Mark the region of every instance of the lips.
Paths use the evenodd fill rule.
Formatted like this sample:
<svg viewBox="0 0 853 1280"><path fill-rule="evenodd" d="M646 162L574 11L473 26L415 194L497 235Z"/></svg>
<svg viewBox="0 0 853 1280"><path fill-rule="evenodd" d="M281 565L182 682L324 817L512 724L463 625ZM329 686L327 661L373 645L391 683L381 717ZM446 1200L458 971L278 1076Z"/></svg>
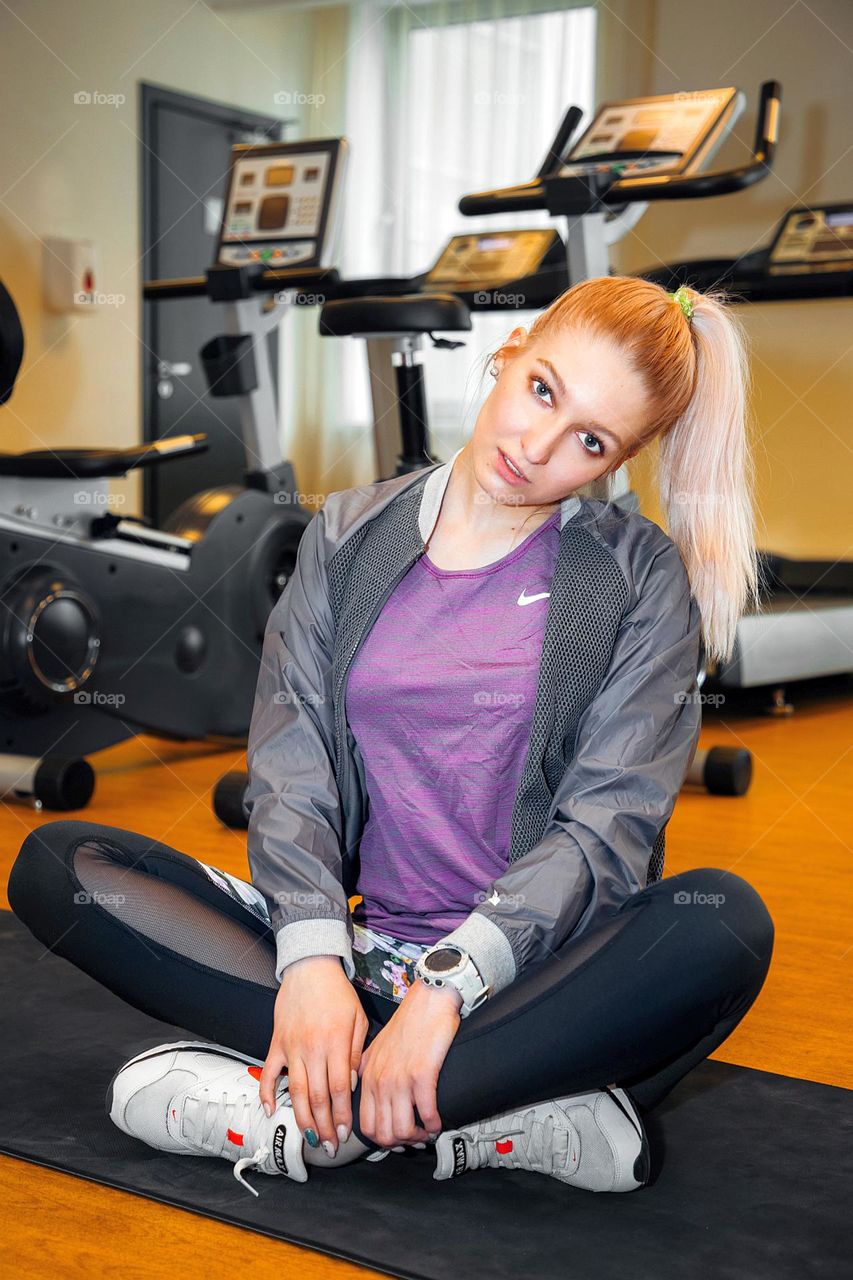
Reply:
<svg viewBox="0 0 853 1280"><path fill-rule="evenodd" d="M518 466L514 459L513 459L502 450L499 449L499 452L507 464L511 464L510 469L514 468L519 473L518 478L526 480L527 478Z"/></svg>

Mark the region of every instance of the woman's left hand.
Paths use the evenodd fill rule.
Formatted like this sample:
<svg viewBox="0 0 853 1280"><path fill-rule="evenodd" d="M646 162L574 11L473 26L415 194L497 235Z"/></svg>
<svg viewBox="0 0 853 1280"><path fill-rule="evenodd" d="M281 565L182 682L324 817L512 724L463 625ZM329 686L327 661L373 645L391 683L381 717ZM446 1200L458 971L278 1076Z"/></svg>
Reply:
<svg viewBox="0 0 853 1280"><path fill-rule="evenodd" d="M440 1070L460 1024L461 995L452 987L434 988L418 979L409 990L391 1018L363 1052L358 1071L362 1084L359 1114L359 1127L363 1135L383 1147L425 1141L441 1132L442 1124L437 1108L436 1091ZM423 1122L423 1128L415 1122L414 1107Z"/></svg>

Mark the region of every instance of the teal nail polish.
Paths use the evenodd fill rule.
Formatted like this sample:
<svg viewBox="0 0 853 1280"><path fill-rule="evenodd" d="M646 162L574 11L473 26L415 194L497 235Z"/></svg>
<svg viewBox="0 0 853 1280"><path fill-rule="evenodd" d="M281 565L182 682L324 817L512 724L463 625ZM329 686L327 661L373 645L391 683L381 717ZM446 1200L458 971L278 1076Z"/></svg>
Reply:
<svg viewBox="0 0 853 1280"><path fill-rule="evenodd" d="M319 1138L313 1128L309 1128L304 1131L304 1138L312 1148L317 1148L319 1145Z"/></svg>

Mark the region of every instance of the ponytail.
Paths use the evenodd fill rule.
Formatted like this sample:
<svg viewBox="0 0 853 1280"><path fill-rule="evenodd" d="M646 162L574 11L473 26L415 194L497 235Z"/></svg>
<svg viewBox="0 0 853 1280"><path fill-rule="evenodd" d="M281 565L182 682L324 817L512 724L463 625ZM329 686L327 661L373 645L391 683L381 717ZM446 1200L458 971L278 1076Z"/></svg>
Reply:
<svg viewBox="0 0 853 1280"><path fill-rule="evenodd" d="M658 480L660 498L670 534L685 563L692 590L702 613L705 658L722 662L730 658L740 616L749 609L758 610L760 603L758 565L754 542L754 462L746 437L746 404L749 375L745 341L741 327L724 305L721 296L690 291L685 291L692 305L692 318L688 319L695 350L695 380L693 393L684 411L660 437Z"/></svg>

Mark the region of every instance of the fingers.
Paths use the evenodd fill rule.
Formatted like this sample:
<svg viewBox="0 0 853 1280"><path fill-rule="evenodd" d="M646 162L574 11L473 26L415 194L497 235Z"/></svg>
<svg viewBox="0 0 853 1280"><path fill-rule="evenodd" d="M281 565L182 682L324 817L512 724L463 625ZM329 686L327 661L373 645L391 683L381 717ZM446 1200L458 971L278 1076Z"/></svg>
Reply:
<svg viewBox="0 0 853 1280"><path fill-rule="evenodd" d="M380 1089L375 1100L375 1112L376 1116L375 1129L372 1140L384 1147L390 1147L397 1142L393 1129L393 1113L391 1097L387 1089Z"/></svg>
<svg viewBox="0 0 853 1280"><path fill-rule="evenodd" d="M324 1055L313 1058L307 1065L308 1075L308 1101L315 1121L314 1128L323 1144L329 1143L332 1150L336 1149L337 1141L332 1115L328 1059Z"/></svg>
<svg viewBox="0 0 853 1280"><path fill-rule="evenodd" d="M376 1115L374 1094L370 1082L370 1073L365 1074L367 1055L362 1056L360 1071L362 1087L360 1096L359 1117L359 1128L362 1135L370 1141L375 1141L373 1136L375 1128Z"/></svg>
<svg viewBox="0 0 853 1280"><path fill-rule="evenodd" d="M369 1025L367 1017L362 1013L355 1018L350 1049L348 1087L344 1096L335 1093L333 1088L333 1115L338 1141L342 1143L347 1141L352 1131L352 1094L357 1086L360 1074L360 1069L363 1059L363 1044Z"/></svg>
<svg viewBox="0 0 853 1280"><path fill-rule="evenodd" d="M360 1046L367 1029L367 1018L356 1018L351 1035L347 1039L337 1038L329 1050L320 1050L305 1062L308 1078L307 1101L314 1122L313 1127L330 1156L335 1154L340 1143L347 1140L352 1130L352 1108L353 1072L360 1057Z"/></svg>
<svg viewBox="0 0 853 1280"><path fill-rule="evenodd" d="M433 1137L439 1133L443 1127L437 1107L437 1081L432 1077L425 1077L415 1081L413 1090L415 1106L428 1136Z"/></svg>
<svg viewBox="0 0 853 1280"><path fill-rule="evenodd" d="M412 1093L406 1088L395 1093L391 1099L391 1107L393 1126L393 1141L405 1140L405 1142L424 1141L428 1138L427 1131L416 1124L414 1117Z"/></svg>
<svg viewBox="0 0 853 1280"><path fill-rule="evenodd" d="M262 1071L259 1084L259 1096L267 1116L271 1116L276 1109L275 1086L277 1079L281 1075L286 1064L284 1056L280 1048L272 1043L268 1052Z"/></svg>
<svg viewBox="0 0 853 1280"><path fill-rule="evenodd" d="M380 1077L375 1078L369 1073L362 1080L362 1087L359 1117L359 1127L362 1134L378 1145L392 1148L401 1143L425 1143L430 1137L427 1129L415 1123L414 1106L418 1095L425 1099L429 1111L429 1084L420 1087L420 1093L416 1093L412 1083L405 1080L394 1081ZM434 1105L430 1115L437 1117Z"/></svg>
<svg viewBox="0 0 853 1280"><path fill-rule="evenodd" d="M336 1150L338 1144L346 1141L352 1129L352 1069L349 1056L343 1053L340 1057L336 1056L329 1064L328 1077L329 1092L331 1100L331 1125L332 1131L331 1140Z"/></svg>
<svg viewBox="0 0 853 1280"><path fill-rule="evenodd" d="M309 1131L318 1132L309 1100L309 1084L308 1071L305 1064L301 1058L296 1058L290 1065L288 1085L290 1097L298 1126L304 1136Z"/></svg>
<svg viewBox="0 0 853 1280"><path fill-rule="evenodd" d="M361 1008L354 1021L350 1053L350 1067L360 1076L360 1065L364 1050L364 1043L369 1027L368 1019ZM352 1087L354 1091L357 1081L353 1080Z"/></svg>
<svg viewBox="0 0 853 1280"><path fill-rule="evenodd" d="M321 1053L306 1061L298 1058L292 1066L289 1075L289 1092L298 1126L309 1146L316 1147L322 1142L328 1155L332 1157L337 1151L338 1139L332 1119L330 1084L326 1060ZM350 1089L348 1080L345 1088Z"/></svg>

